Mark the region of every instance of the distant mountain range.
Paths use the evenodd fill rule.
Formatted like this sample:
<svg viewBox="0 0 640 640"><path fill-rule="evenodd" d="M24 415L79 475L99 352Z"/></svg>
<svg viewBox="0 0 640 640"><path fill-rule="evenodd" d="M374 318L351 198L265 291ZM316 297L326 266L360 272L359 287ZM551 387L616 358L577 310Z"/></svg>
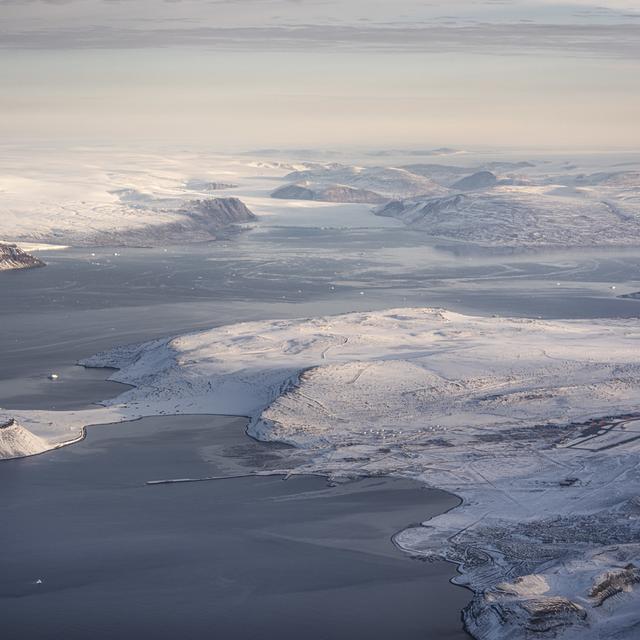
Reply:
<svg viewBox="0 0 640 640"><path fill-rule="evenodd" d="M603 171L571 174L526 162L494 161L472 167L427 163L405 165L401 167L362 167L332 163L307 163L305 168L283 176L288 183L272 192L272 197L337 202L357 202L378 205L373 211L376 215L396 218L408 226L434 237L476 244L515 247L627 246L640 244L640 171Z"/></svg>

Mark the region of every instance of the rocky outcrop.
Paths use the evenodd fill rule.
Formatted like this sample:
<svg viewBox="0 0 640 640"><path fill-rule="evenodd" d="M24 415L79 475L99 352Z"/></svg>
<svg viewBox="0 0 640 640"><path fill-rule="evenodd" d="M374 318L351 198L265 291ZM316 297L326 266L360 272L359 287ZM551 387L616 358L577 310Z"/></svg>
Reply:
<svg viewBox="0 0 640 640"><path fill-rule="evenodd" d="M46 266L44 262L20 249L16 245L10 244L0 243L0 271L5 270L30 268Z"/></svg>
<svg viewBox="0 0 640 640"><path fill-rule="evenodd" d="M0 423L0 459L8 459L21 457L38 454L51 449L51 445L41 438L37 436L21 425L15 419L11 419L3 423Z"/></svg>
<svg viewBox="0 0 640 640"><path fill-rule="evenodd" d="M467 606L463 612L465 627L475 638L491 638L516 639L534 637L553 637L568 629L574 631L586 625L587 614L579 604L563 597L534 596L528 598L496 599L494 594L490 592L483 595L476 595L471 604Z"/></svg>
<svg viewBox="0 0 640 640"><path fill-rule="evenodd" d="M640 584L640 569L631 562L621 569L616 571L610 571L599 577L594 583L589 595L594 601L594 606L601 606L608 599L620 593L631 590L634 584Z"/></svg>
<svg viewBox="0 0 640 640"><path fill-rule="evenodd" d="M318 201L342 203L352 203L381 204L387 202L389 199L374 191L337 184L321 185L316 185L304 182L302 183L292 184L286 185L275 190L271 195L272 198L283 199Z"/></svg>

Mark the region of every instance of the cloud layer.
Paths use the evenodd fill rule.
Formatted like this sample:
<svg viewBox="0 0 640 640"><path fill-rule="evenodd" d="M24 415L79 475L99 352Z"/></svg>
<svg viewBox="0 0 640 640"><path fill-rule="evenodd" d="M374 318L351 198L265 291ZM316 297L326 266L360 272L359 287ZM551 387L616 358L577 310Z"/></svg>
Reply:
<svg viewBox="0 0 640 640"><path fill-rule="evenodd" d="M194 47L239 51L358 50L367 51L472 52L497 54L510 53L562 52L568 55L640 58L640 14L628 0L611 1L605 9L590 0L569 0L562 3L538 0L472 2L468 0L431 1L399 0L393 3L374 3L362 0L206 0L135 0L0 0L4 17L0 30L0 47L7 49L116 49Z"/></svg>
<svg viewBox="0 0 640 640"><path fill-rule="evenodd" d="M640 24L601 25L505 24L480 24L482 25L447 27L439 26L396 27L315 25L221 28L210 27L148 28L117 28L97 26L80 29L40 29L2 34L3 49L126 49L180 47L198 47L236 51L288 51L337 49L345 51L428 52L473 52L494 54L551 52L596 57L640 58Z"/></svg>

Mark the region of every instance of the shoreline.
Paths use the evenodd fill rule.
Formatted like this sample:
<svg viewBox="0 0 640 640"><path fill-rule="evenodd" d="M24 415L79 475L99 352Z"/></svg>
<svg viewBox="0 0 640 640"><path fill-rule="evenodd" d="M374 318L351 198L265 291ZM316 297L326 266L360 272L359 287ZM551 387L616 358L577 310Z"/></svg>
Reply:
<svg viewBox="0 0 640 640"><path fill-rule="evenodd" d="M200 488L188 486L150 490L144 480L163 477L162 472L184 476L192 466L200 472L208 466L225 474L240 465L248 469L284 467L243 433L243 421L201 414L184 423L169 416L148 420L139 427L117 424L107 430L87 429L87 442L79 445L80 451L55 452L37 466L16 462L16 468L2 467L5 481L33 473L9 505L15 514L32 513L42 522L67 521L49 548L36 546L35 558L24 571L22 563L14 563L4 576L5 594L28 592L36 597L31 606L38 613L55 606L58 615L52 622L54 631L70 624L97 623L109 614L85 615L112 593L122 611L129 606L119 595L123 583L130 589L141 589L149 606L166 601L165 576L175 576L174 564L180 575L181 593L194 595L176 604L176 615L186 610L201 612L203 618L224 624L223 605L207 607L202 604L226 588L224 578L245 557L247 562L230 597L256 582L279 583L280 603L273 602L268 588L255 592L254 609L246 622L252 626L266 622L267 633L276 624L290 625L290 620L271 621L272 611L285 612L291 597L296 599L300 624L306 624L306 610L333 611L327 603L342 602L345 607L338 620L349 619L351 606L377 602L378 618L417 639L416 628L442 629L463 640L459 602L466 603L468 595L449 582L456 572L447 562L425 567L399 554L391 538L402 523L414 521L428 512L439 513L453 501L445 493L422 490L421 484L397 478L365 478L336 487L327 486L327 477L298 475L283 483L284 474L226 478L234 481ZM74 542L66 533L79 527L84 535L97 529L95 541L68 550L70 559L81 553L81 563L69 564L55 549L59 541ZM85 605L83 616L73 617L70 596L59 592L68 583ZM48 508L41 514L31 510L40 498L34 489L48 479ZM49 537L45 527L30 527L28 544ZM83 513L73 513L78 496L87 496L92 505ZM443 595L440 604L431 597L430 614L419 604L424 594ZM195 567L166 555L170 551L195 559ZM122 563L103 563L103 553L110 557L111 550L123 557ZM111 523L104 531L93 513L104 513ZM119 460L126 468L121 476L111 472ZM9 629L16 628L17 612L6 620ZM57 505L52 499L61 488L66 494ZM45 586L36 588L33 575L41 578ZM389 637L372 627L372 637ZM157 622L155 615L146 622L151 630ZM24 542L17 542L7 550L25 547ZM324 625L319 624L317 637L323 637ZM130 622L124 619L121 629L128 631ZM186 631L202 628L197 621ZM282 566L282 577L272 573ZM199 588L204 579L210 590ZM33 497L23 502L22 492ZM61 487L54 479L66 479ZM174 525L174 513L182 514ZM228 637L243 637L242 631Z"/></svg>
<svg viewBox="0 0 640 640"><path fill-rule="evenodd" d="M557 446L582 432L576 423L612 414L610 370L615 365L616 380L625 381L625 365L633 385L635 325L630 321L602 320L593 323L469 317L434 309L400 309L303 320L243 323L139 345L131 345L93 356L82 364L112 366L116 381L132 383L134 388L104 405L104 424L142 417L195 414L236 416L239 407L250 408L248 435L257 440L283 442L301 449L307 459L295 466L297 474L344 478L370 476L404 477L455 496L460 504L418 526L409 525L394 535L394 544L410 555L447 560L456 566L455 585L469 588L475 597L462 613L466 629L476 637L491 630L500 636L533 625L529 606L542 622L572 628L581 620L570 616L591 606L574 584L588 584L613 563L611 541L582 523L581 514L594 513L586 503L578 510L579 501L596 501L599 516L621 531L615 548L634 557L635 521L620 521L627 496L613 497L602 482L609 476L609 466L618 464L618 449L609 449L599 463L575 449ZM425 430L426 414L412 430L403 422L415 389L428 371L415 365L424 356L429 367L467 365L467 344L458 335L474 335L469 325L486 341L495 368L505 367L493 350L493 337L499 338L501 359L522 352L544 359L543 379L529 373L537 361L526 362L528 391L517 378L514 392L497 381L481 388L481 397L494 419L496 402L531 407L540 402L545 416L550 414L547 402L557 396L564 408L567 377L583 381L590 397L575 401L564 425L541 419L530 409L529 425L469 423L464 413L457 424ZM537 541L538 529L547 530L569 513L573 518L561 530L573 536L573 523L584 539L577 559L573 544ZM361 350L366 331L395 338L381 347L393 350L399 340L410 359L382 358L377 341L373 359ZM556 592L539 594L529 584L559 573L554 562L562 562L568 582L557 582ZM362 430L373 418L367 407L384 408L395 426ZM599 374L592 355L583 374L579 367L584 339L603 360ZM635 404L635 386L614 405L618 415L627 415ZM596 627L611 623L605 610L589 609ZM518 569L508 555L512 543L529 564ZM568 617L557 620L553 602L562 602ZM626 466L638 463L634 453L622 450ZM588 473L592 484L567 482L567 477L582 477ZM478 421L482 416L474 390L472 409ZM430 396L426 397L438 417L444 413ZM494 617L496 611L506 616L498 629ZM604 396L592 380L602 379ZM369 385L382 379L385 388ZM631 499L633 486L623 487ZM474 361L483 355L476 346ZM441 341L446 348L440 353L436 348ZM451 391L445 386L436 398ZM569 562L583 563L571 570ZM515 410L507 404L507 416Z"/></svg>
<svg viewBox="0 0 640 640"><path fill-rule="evenodd" d="M201 478L173 479L145 481L145 485L153 486L224 480L253 477L281 477L285 481L292 477L307 477L316 476L324 479L329 483L339 480L339 484L348 484L361 479L382 478L397 478L411 481L429 491L437 491L457 499L458 503L450 508L423 521L420 525L460 507L463 503L463 498L449 491L428 485L416 479L391 475L371 475L363 474L356 478L341 477L335 478L327 473L310 473L290 471L285 473L281 471L249 473L235 476L225 476ZM177 418L189 416L207 416L219 418L241 418L247 421L243 430L244 436L261 445L269 444L269 441L262 440L251 433L249 428L258 419L243 415L203 413L179 413L177 414L151 414L121 420L117 422L94 423L82 426L80 436L57 444L50 449L38 453L1 459L0 462L9 462L50 453L62 448L82 442L87 438L88 430L95 427L105 427L135 423L148 418ZM98 406L106 407L110 401L115 400L129 390L138 388L138 386L111 378L120 371L119 367L107 365L102 366L79 362L75 365L88 369L103 369L112 373L104 379L130 388L120 394L94 403ZM410 559L423 561L428 560L404 548L397 541L397 536L407 529L416 525L408 524L389 536L389 542L399 552ZM295 375L283 386L287 388L297 387L305 369ZM461 574L460 562L442 557L440 561L453 565L457 574ZM456 584L454 575L447 581L455 586L473 593L472 589L464 585ZM464 621L463 611L461 609L460 616L462 628L467 635L472 636ZM278 442L292 447L288 442Z"/></svg>

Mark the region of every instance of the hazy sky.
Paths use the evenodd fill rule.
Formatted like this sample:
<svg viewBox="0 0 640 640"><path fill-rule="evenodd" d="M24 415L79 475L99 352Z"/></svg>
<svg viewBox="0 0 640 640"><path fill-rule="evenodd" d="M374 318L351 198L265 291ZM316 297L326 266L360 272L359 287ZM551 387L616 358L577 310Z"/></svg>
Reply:
<svg viewBox="0 0 640 640"><path fill-rule="evenodd" d="M445 0L11 0L0 0L0 135L4 139L60 139L205 143L222 149L270 146L440 146L509 145L573 147L640 147L640 0Z"/></svg>

